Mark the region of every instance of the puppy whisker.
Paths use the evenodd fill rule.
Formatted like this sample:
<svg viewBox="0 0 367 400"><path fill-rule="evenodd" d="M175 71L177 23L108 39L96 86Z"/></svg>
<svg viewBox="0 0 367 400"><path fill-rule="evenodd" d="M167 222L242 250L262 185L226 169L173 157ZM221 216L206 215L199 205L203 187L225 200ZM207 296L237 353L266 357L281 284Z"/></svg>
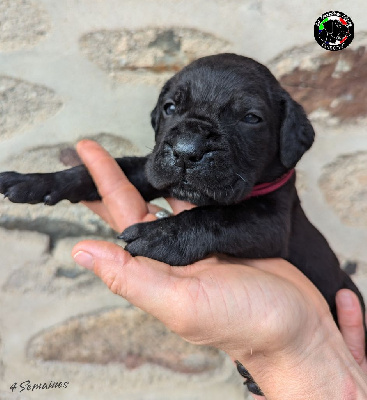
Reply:
<svg viewBox="0 0 367 400"><path fill-rule="evenodd" d="M244 177L243 178L240 174L236 173L235 172L236 175L246 183L247 183L247 182Z"/></svg>

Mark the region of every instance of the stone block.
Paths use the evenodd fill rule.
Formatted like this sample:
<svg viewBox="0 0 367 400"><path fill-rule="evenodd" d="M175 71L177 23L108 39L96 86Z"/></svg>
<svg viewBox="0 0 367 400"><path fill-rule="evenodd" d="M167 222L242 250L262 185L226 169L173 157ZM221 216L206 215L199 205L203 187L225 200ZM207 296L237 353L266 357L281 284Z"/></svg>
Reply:
<svg viewBox="0 0 367 400"><path fill-rule="evenodd" d="M338 156L335 161L326 166L323 170L319 183L320 188L328 204L338 216L344 224L351 226L367 227L367 152L359 152L351 154Z"/></svg>
<svg viewBox="0 0 367 400"><path fill-rule="evenodd" d="M32 47L45 37L51 26L51 22L49 17L45 10L37 2L29 0L1 0L0 5L0 51L13 51Z"/></svg>
<svg viewBox="0 0 367 400"><path fill-rule="evenodd" d="M62 101L52 90L44 86L33 84L33 83L5 76L0 76L0 140L8 138L16 133L26 130L35 124L43 121L55 114L62 107Z"/></svg>
<svg viewBox="0 0 367 400"><path fill-rule="evenodd" d="M270 63L271 68L278 78L283 86L292 96L296 100L301 103L312 120L322 121L332 125L342 122L349 123L355 123L357 119L364 121L367 117L367 32L361 32L350 48L345 49L341 52L327 52L313 44L294 48L282 54Z"/></svg>
<svg viewBox="0 0 367 400"><path fill-rule="evenodd" d="M194 29L176 27L168 28L158 28L149 27L139 30L104 30L91 32L81 37L79 45L82 53L90 60L96 64L112 78L125 83L144 83L160 85L168 79L176 72L195 59L207 55L228 51L231 46L228 42L211 34Z"/></svg>
<svg viewBox="0 0 367 400"><path fill-rule="evenodd" d="M50 243L49 236L35 232L31 232L15 230L9 230L0 228L0 252L3 265L9 264L13 265L21 263L29 259L37 260L49 252Z"/></svg>
<svg viewBox="0 0 367 400"><path fill-rule="evenodd" d="M170 331L160 322L150 315L136 308L132 307L124 309L119 308L72 319L41 333L31 340L28 350L28 357L44 361L72 362L104 365L117 363L124 364L127 369L134 369L146 364L158 365L173 371L187 374L207 372L215 370L223 361L223 355L217 349L201 346L195 346L188 343Z"/></svg>

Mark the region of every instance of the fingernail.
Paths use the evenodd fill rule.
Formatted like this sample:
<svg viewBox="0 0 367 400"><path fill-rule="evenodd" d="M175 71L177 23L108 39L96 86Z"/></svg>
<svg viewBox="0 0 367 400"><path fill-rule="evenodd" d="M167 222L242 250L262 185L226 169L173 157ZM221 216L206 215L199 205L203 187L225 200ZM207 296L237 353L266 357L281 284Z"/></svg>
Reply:
<svg viewBox="0 0 367 400"><path fill-rule="evenodd" d="M94 266L94 259L92 255L91 254L84 251L79 251L74 255L73 259L74 257L75 262L81 266L90 270L93 270Z"/></svg>
<svg viewBox="0 0 367 400"><path fill-rule="evenodd" d="M348 291L344 291L344 290L339 293L339 301L341 302L341 306L344 308L349 309L353 308L354 304L353 298L351 293Z"/></svg>

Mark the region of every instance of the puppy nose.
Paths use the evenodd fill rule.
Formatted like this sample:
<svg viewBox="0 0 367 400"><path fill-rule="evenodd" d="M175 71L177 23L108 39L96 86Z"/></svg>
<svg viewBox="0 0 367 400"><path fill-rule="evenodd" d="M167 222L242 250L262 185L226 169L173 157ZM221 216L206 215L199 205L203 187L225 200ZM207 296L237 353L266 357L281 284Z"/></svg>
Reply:
<svg viewBox="0 0 367 400"><path fill-rule="evenodd" d="M187 140L183 139L178 139L173 143L166 142L165 144L166 150L169 150L174 159L178 162L183 163L186 165L200 162L204 156L207 152L203 146L196 141Z"/></svg>
<svg viewBox="0 0 367 400"><path fill-rule="evenodd" d="M188 143L180 141L178 141L173 147L173 154L176 159L180 159L184 161L197 162L201 160L204 154L204 152L192 143Z"/></svg>

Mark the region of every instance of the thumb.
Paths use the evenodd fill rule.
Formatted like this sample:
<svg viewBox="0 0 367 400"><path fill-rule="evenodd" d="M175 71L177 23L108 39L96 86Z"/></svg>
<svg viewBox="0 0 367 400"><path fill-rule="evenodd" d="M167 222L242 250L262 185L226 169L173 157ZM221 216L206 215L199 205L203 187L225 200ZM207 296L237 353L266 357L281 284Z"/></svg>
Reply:
<svg viewBox="0 0 367 400"><path fill-rule="evenodd" d="M365 332L363 324L363 319L361 307L358 298L355 293L347 289L342 289L337 292L336 298L337 312L340 328L345 342L350 351L360 366L365 361Z"/></svg>
<svg viewBox="0 0 367 400"><path fill-rule="evenodd" d="M87 240L75 245L72 251L72 255L76 263L88 269L93 270L96 275L105 283L112 292L121 296L138 307L150 313L164 322L166 318L172 311L172 302L178 301L178 294L175 289L175 282L178 278L173 276L170 266L157 261L142 257L133 257L121 247L115 244L103 241Z"/></svg>

